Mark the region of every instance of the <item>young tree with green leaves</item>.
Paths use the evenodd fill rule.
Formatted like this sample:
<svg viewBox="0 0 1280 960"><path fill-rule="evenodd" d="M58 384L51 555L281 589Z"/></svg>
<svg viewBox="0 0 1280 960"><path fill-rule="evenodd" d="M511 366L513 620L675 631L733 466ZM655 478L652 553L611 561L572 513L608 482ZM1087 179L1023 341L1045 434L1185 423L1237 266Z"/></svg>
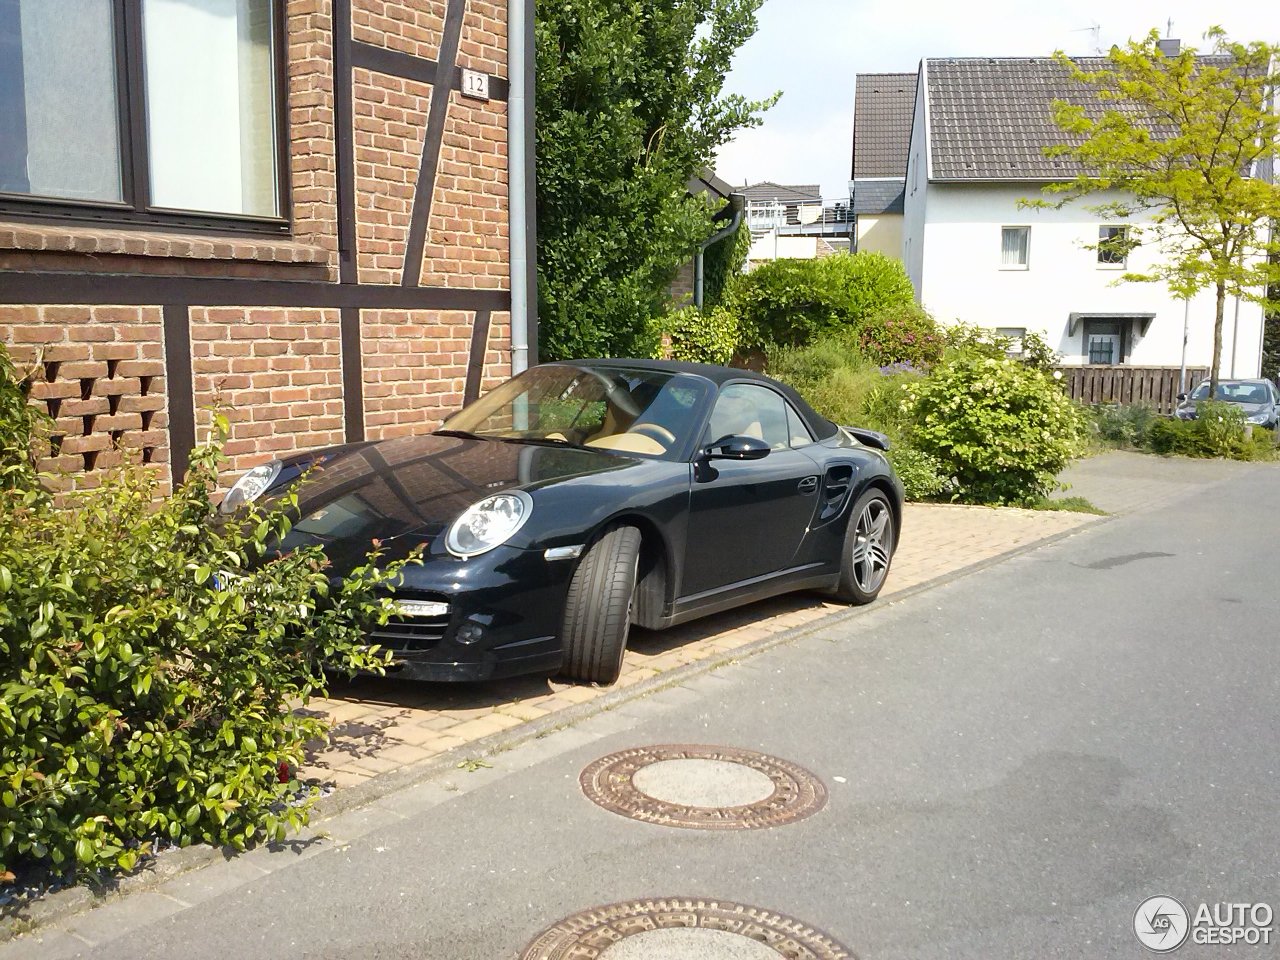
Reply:
<svg viewBox="0 0 1280 960"><path fill-rule="evenodd" d="M733 54L756 31L757 0L538 0L536 24L537 68L537 189L540 355L544 359L650 353L651 319L663 310L665 288L679 267L713 231L711 209L704 199L686 194L689 180L737 130L755 125L775 99L753 102L721 91Z"/></svg>
<svg viewBox="0 0 1280 960"><path fill-rule="evenodd" d="M1165 282L1176 296L1186 299L1209 287L1215 292L1214 346L1211 367L1211 391L1217 391L1226 298L1233 295L1275 309L1269 296L1280 273L1276 260L1280 247L1273 223L1280 215L1280 188L1257 173L1274 154L1280 122L1275 112L1280 46L1260 42L1232 43L1218 27L1205 35L1213 46L1208 57L1189 47L1172 57L1161 52L1158 32L1110 51L1102 68L1088 71L1059 52L1075 80L1096 91L1096 106L1055 101L1052 117L1072 142L1049 148L1048 154L1077 160L1081 172L1072 180L1044 188L1060 204L1103 191L1119 191L1119 197L1090 208L1105 218L1126 219L1144 214L1146 219L1106 245L1120 254L1141 245L1153 245L1161 251L1148 271L1124 273L1122 281Z"/></svg>

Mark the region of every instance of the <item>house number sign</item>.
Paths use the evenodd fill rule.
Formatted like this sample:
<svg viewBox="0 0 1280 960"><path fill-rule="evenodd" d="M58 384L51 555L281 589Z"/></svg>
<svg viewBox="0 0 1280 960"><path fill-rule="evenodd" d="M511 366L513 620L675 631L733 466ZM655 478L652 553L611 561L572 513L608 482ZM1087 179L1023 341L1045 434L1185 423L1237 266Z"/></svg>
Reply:
<svg viewBox="0 0 1280 960"><path fill-rule="evenodd" d="M464 96L487 101L490 99L489 92L489 74L467 69L462 69L462 77L461 92Z"/></svg>

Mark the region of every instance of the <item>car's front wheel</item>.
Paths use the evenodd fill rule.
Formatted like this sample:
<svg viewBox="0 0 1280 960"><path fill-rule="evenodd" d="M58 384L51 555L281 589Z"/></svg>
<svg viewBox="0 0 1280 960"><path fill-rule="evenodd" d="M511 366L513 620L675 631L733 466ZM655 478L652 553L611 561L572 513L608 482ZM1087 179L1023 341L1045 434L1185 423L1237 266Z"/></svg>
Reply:
<svg viewBox="0 0 1280 960"><path fill-rule="evenodd" d="M565 656L562 674L571 679L602 684L612 684L620 674L631 621L631 610L636 583L641 541L640 530L629 526L617 526L609 529L590 546L574 574L566 598L563 632Z"/></svg>
<svg viewBox="0 0 1280 960"><path fill-rule="evenodd" d="M893 509L885 494L879 490L873 489L864 493L853 506L843 548L840 578L834 593L838 599L853 604L868 604L876 598L887 577L896 545L896 530Z"/></svg>

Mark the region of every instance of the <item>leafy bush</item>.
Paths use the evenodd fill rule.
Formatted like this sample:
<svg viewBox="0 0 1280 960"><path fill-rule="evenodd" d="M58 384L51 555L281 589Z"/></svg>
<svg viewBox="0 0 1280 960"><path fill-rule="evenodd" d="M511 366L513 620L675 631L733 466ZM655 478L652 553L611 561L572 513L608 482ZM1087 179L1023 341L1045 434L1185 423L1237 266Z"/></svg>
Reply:
<svg viewBox="0 0 1280 960"><path fill-rule="evenodd" d="M704 254L704 293L703 310L709 310L721 305L727 292L738 280L742 273L751 245L751 234L744 221L735 232L707 248Z"/></svg>
<svg viewBox="0 0 1280 960"><path fill-rule="evenodd" d="M1067 398L1056 381L1042 370L1006 357L997 358L981 351L963 350L948 356L928 377L905 384L914 425L909 436L912 445L940 460L946 474L955 480L952 498L971 503L1024 503L1037 500L1054 488L1057 474L1083 449L1083 416L1077 406Z"/></svg>
<svg viewBox="0 0 1280 960"><path fill-rule="evenodd" d="M1127 448L1145 447L1152 427L1159 421L1159 417L1153 408L1144 404L1123 405L1117 404L1103 404L1089 408L1097 438L1105 444Z"/></svg>
<svg viewBox="0 0 1280 960"><path fill-rule="evenodd" d="M950 480L941 461L932 455L902 443L893 443L888 453L888 457L903 484L906 499L910 501L928 501L936 498L950 487Z"/></svg>
<svg viewBox="0 0 1280 960"><path fill-rule="evenodd" d="M940 359L943 353L944 339L931 315L913 301L886 305L872 312L858 324L859 336L858 343L864 355L875 363L882 365L908 364L914 367L926 367Z"/></svg>
<svg viewBox="0 0 1280 960"><path fill-rule="evenodd" d="M1195 420L1184 421L1174 418L1158 418L1151 424L1145 445L1155 453L1203 458L1227 458L1241 460L1262 460L1275 458L1275 434L1259 427L1247 428L1243 412L1237 404L1214 401L1199 403Z"/></svg>
<svg viewBox="0 0 1280 960"><path fill-rule="evenodd" d="M369 625L389 614L383 592L401 564L369 565L342 582L332 583L322 554L311 547L277 557L268 547L287 527L291 500L219 526L211 496L216 487L222 437L195 452L189 476L168 500L157 502L155 476L145 468L125 466L103 477L101 487L54 502L28 466L27 441L40 418L24 400L7 355L0 347L0 468L12 483L0 491L0 774L0 876L47 867L58 870L134 867L156 837L175 844L203 842L240 848L305 822L309 801L294 776L306 742L324 734L325 722L292 711L326 689L322 662L348 670L379 669L385 657L362 644Z"/></svg>
<svg viewBox="0 0 1280 960"><path fill-rule="evenodd" d="M1060 363L1061 357L1052 349L1042 335L1028 329L1017 344L1013 339L1000 335L993 329L957 324L946 328L944 335L946 352L978 354L996 359L1009 357L1029 366L1049 372Z"/></svg>
<svg viewBox="0 0 1280 960"><path fill-rule="evenodd" d="M914 302L913 290L901 261L877 252L841 254L814 260L779 260L763 264L737 282L728 303L742 321L744 343L757 346L799 346L812 342L822 334L859 324L863 319L884 308Z"/></svg>
<svg viewBox="0 0 1280 960"><path fill-rule="evenodd" d="M670 346L669 355L674 359L700 363L727 364L731 362L739 345L739 325L737 317L722 306L700 311L694 307L687 307L668 314L659 320L659 332L669 338Z"/></svg>

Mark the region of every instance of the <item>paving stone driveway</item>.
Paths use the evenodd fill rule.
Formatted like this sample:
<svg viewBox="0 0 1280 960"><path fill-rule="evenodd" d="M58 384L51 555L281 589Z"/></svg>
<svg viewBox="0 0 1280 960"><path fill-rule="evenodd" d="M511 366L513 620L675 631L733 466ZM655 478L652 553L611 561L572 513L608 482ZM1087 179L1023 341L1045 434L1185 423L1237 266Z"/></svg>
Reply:
<svg viewBox="0 0 1280 960"><path fill-rule="evenodd" d="M332 699L313 701L310 708L328 713L334 722L329 747L314 755L304 774L346 787L441 754L487 736L601 696L614 689L561 683L537 677L480 684L428 684L384 678L364 678L342 688ZM904 536L879 603L918 585L1098 520L1090 515L963 506L907 504L904 520ZM795 595L755 604L667 631L633 630L618 687L632 686L686 664L712 657L819 619L844 607L810 595Z"/></svg>

